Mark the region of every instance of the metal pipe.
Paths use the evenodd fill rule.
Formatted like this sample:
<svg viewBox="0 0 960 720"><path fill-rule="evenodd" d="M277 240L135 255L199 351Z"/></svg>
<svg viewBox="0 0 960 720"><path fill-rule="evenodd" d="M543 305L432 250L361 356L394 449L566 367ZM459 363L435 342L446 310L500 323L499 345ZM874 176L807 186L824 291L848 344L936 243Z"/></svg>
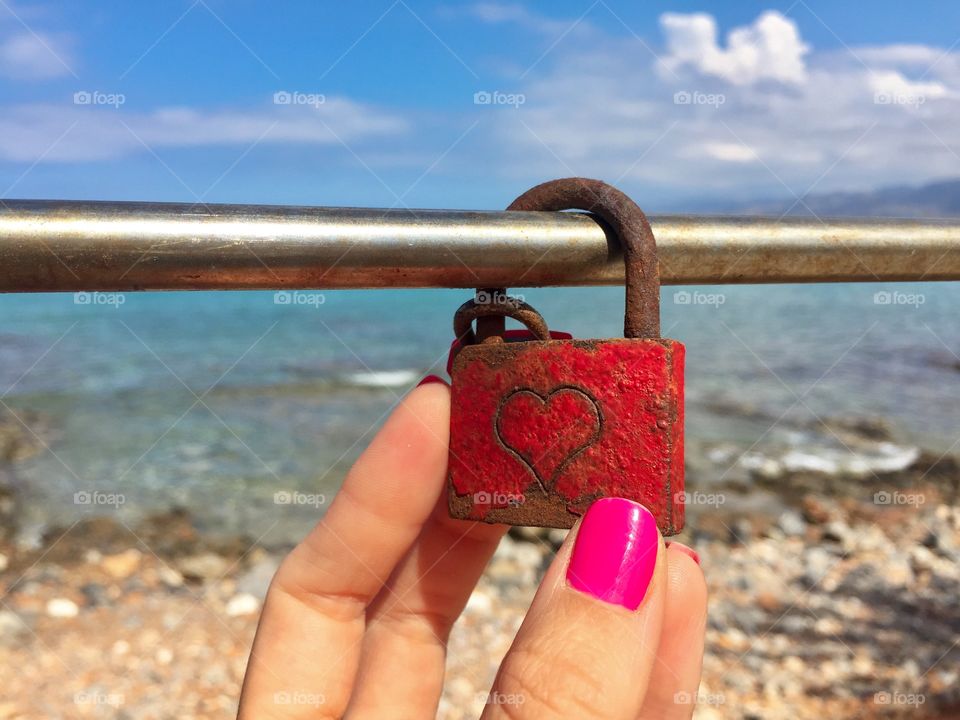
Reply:
<svg viewBox="0 0 960 720"><path fill-rule="evenodd" d="M622 284L625 271L615 245L590 216L574 213L525 213L110 202L0 201L0 292L319 288L438 287L496 287ZM660 250L662 282L669 284L715 284L815 282L960 280L960 220L821 219L661 215L650 217Z"/></svg>

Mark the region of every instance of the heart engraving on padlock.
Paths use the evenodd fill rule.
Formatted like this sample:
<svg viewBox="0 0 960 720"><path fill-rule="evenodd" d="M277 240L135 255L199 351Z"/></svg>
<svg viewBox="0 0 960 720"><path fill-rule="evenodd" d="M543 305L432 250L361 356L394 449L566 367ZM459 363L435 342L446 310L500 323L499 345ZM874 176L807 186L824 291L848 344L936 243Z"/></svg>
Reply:
<svg viewBox="0 0 960 720"><path fill-rule="evenodd" d="M563 470L580 454L596 442L602 430L603 421L599 403L583 389L571 386L562 386L544 395L526 388L516 390L504 397L497 411L495 422L496 434L501 446L531 471L542 492L548 493ZM544 437L553 439L548 445L544 445Z"/></svg>

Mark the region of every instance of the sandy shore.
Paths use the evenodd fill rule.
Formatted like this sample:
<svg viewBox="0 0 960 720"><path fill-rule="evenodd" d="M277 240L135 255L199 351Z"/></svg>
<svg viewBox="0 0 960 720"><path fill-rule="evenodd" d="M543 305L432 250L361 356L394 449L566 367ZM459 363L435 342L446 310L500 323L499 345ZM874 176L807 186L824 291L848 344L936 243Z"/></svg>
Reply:
<svg viewBox="0 0 960 720"><path fill-rule="evenodd" d="M712 507L692 505L685 540L700 552L711 592L708 644L696 718L946 718L960 715L960 508L957 504L960 466L953 458L920 457L908 470L850 483L810 472L777 479L786 508L771 516L743 512L753 489L718 488L727 501ZM94 518L47 532L37 545L26 546L15 536L16 501L9 493L0 496L5 523L0 545L0 687L0 718L232 718L261 601L283 549L252 546L246 538L209 538L197 532L186 512L164 513L131 527L109 518ZM450 640L447 687L439 718L477 718L500 658L506 651L563 532L514 531L503 541Z"/></svg>

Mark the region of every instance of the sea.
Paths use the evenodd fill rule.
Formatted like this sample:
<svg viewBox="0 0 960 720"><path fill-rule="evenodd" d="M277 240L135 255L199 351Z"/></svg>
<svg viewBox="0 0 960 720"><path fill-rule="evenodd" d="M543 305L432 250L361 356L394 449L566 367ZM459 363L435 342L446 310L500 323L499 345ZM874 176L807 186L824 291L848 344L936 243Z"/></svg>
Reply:
<svg viewBox="0 0 960 720"><path fill-rule="evenodd" d="M23 542L95 514L110 514L131 525L146 515L176 507L187 508L202 531L245 535L268 544L293 542L323 515L348 469L392 409L426 373L444 374L455 309L473 294L467 290L344 290L291 293L233 292L22 294L0 296L0 416L36 446L34 453L8 466L19 500ZM851 481L908 466L922 450L939 455L960 452L960 283L663 287L662 334L687 344L687 490L705 492L734 480L748 484L758 471L773 475L798 469L842 475ZM623 289L605 288L514 289L542 313L551 327L589 339L622 334ZM889 431L875 440L856 441L836 427L877 422Z"/></svg>

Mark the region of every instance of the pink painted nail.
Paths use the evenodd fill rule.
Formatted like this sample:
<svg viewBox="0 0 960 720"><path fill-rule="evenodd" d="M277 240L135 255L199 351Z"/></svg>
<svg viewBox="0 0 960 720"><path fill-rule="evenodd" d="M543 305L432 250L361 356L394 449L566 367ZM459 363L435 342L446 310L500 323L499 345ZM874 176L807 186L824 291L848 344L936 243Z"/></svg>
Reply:
<svg viewBox="0 0 960 720"><path fill-rule="evenodd" d="M447 384L445 380L439 376L431 374L426 376L418 383L417 387L432 383L438 383Z"/></svg>
<svg viewBox="0 0 960 720"><path fill-rule="evenodd" d="M567 580L571 587L609 603L620 605L632 611L638 608L645 596L655 568L659 545L656 522L650 512L640 504L622 498L604 498L595 502L588 510L581 524L567 571Z"/></svg>
<svg viewBox="0 0 960 720"><path fill-rule="evenodd" d="M699 565L701 564L699 555L695 550L684 544L676 541L671 541L666 543L666 546L675 548L692 559Z"/></svg>

